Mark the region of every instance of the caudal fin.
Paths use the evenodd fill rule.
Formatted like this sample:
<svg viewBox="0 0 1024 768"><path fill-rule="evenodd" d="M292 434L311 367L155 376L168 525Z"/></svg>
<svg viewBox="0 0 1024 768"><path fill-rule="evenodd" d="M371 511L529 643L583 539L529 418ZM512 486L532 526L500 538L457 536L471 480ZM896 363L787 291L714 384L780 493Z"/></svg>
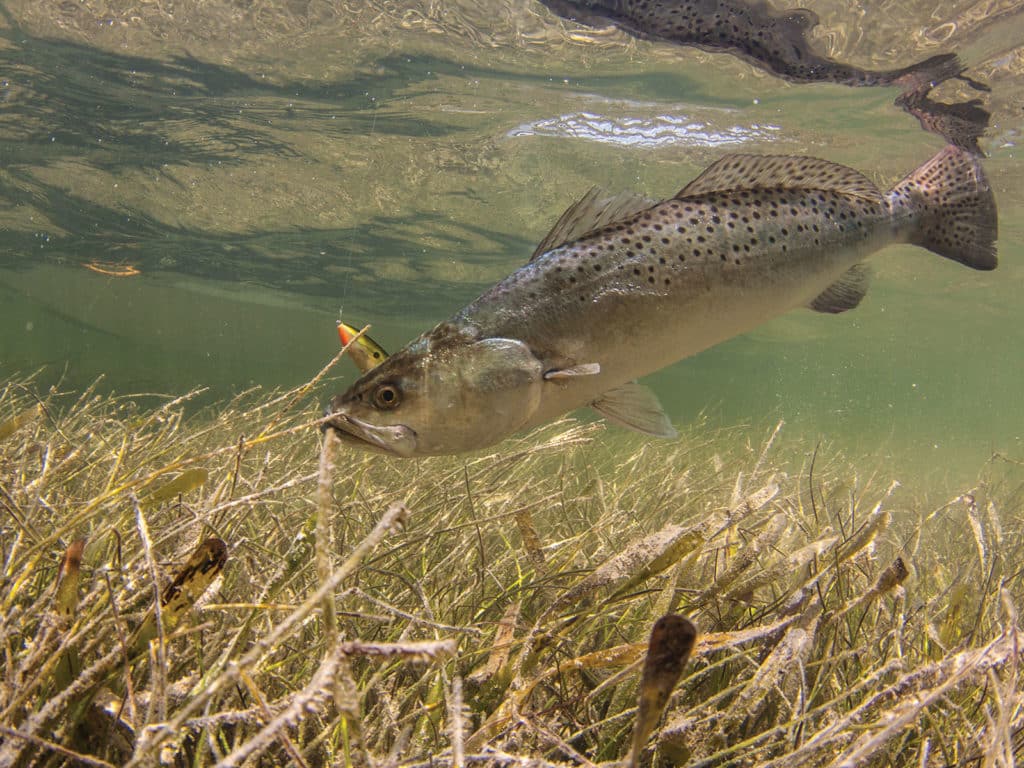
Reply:
<svg viewBox="0 0 1024 768"><path fill-rule="evenodd" d="M990 270L996 268L997 210L993 194L985 177L979 159L966 151L950 145L900 182L888 193L887 199L895 219L910 222L909 241L977 270Z"/></svg>
<svg viewBox="0 0 1024 768"><path fill-rule="evenodd" d="M922 89L928 89L940 83L960 75L965 69L964 65L957 55L952 53L936 55L908 67L890 72L889 77L891 83L901 86L905 91L912 91Z"/></svg>

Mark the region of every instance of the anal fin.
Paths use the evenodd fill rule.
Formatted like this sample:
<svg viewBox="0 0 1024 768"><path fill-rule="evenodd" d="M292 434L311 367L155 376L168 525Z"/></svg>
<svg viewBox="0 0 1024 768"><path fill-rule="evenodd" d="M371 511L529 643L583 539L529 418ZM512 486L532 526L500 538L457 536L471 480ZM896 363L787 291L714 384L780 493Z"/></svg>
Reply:
<svg viewBox="0 0 1024 768"><path fill-rule="evenodd" d="M858 305L866 294L870 278L870 271L865 264L856 264L808 304L809 308L818 312L836 314L852 309Z"/></svg>
<svg viewBox="0 0 1024 768"><path fill-rule="evenodd" d="M649 435L667 438L674 438L678 436L656 395L648 388L635 382L631 382L601 394L603 395L590 405L607 419L621 426Z"/></svg>

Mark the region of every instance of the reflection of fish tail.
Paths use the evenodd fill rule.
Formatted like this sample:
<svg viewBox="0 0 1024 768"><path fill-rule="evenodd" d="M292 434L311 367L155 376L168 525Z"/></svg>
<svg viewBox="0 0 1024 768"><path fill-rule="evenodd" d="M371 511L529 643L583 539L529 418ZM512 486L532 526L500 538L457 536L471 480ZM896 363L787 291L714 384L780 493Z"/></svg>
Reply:
<svg viewBox="0 0 1024 768"><path fill-rule="evenodd" d="M984 155L977 142L989 127L990 114L979 99L973 99L969 101L949 103L935 101L929 98L927 90L903 92L895 101L895 105L917 118L922 128L926 131L942 136L947 142L979 156Z"/></svg>
<svg viewBox="0 0 1024 768"><path fill-rule="evenodd" d="M909 241L974 269L989 270L996 268L997 210L993 194L977 157L950 144L899 183L886 196L895 219L912 222Z"/></svg>
<svg viewBox="0 0 1024 768"><path fill-rule="evenodd" d="M964 71L965 67L957 55L953 53L936 55L908 67L890 72L886 74L885 80L908 91L930 88L942 82L958 76Z"/></svg>

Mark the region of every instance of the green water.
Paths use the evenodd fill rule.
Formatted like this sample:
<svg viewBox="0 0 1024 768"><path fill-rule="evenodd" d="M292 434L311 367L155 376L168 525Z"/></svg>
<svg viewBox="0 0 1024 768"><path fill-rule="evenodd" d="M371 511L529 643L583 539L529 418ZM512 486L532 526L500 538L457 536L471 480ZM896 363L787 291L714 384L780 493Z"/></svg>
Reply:
<svg viewBox="0 0 1024 768"><path fill-rule="evenodd" d="M885 186L931 156L944 143L893 106L894 90L786 84L731 57L636 41L614 30L590 31L564 21L530 0L252 4L215 1L179 4L7 2L0 24L0 377L44 367L38 381L77 392L102 375L105 391L179 393L201 386L216 400L251 386L292 386L308 380L338 349L334 319L374 324L373 336L391 350L450 314L523 262L563 209L593 184L666 198L727 150L813 154L854 166ZM1024 175L1017 155L1024 119L1024 27L1014 2L876 3L868 13L835 0L804 2L823 18L814 45L835 58L876 69L904 65L941 51L958 50L990 95L947 82L933 96L948 101L981 97L993 118L983 143L1001 215L998 271L979 274L910 247L893 247L875 255L873 288L860 308L835 318L799 311L653 376L650 381L677 423L706 412L712 425L750 425L752 435L783 419L789 437L851 454L865 469L938 489L969 482L993 452L1024 456L1024 409L1020 392L1024 315L1019 296L1024 270ZM355 378L354 366L343 360L323 399ZM130 265L140 274L116 278L86 268Z"/></svg>

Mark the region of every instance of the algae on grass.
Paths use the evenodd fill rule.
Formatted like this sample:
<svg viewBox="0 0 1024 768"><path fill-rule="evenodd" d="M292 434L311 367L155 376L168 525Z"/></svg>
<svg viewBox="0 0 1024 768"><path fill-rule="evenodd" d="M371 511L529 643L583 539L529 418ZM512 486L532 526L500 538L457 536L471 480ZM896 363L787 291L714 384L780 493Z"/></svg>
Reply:
<svg viewBox="0 0 1024 768"><path fill-rule="evenodd" d="M30 413L0 446L0 764L136 765L418 764L589 764L633 758L643 764L760 765L1013 764L1024 719L1017 634L1024 552L1024 469L999 456L982 468L976 485L937 507L887 478L862 478L855 467L834 456L811 467L811 447L777 429L748 444L749 431L714 430L698 423L676 442L657 442L566 419L483 454L407 461L343 450L317 472L319 409L312 385L283 393L252 393L186 418L183 397L143 407L137 397L34 393L30 379L0 389L0 415ZM676 688L663 681L656 697L640 685L651 625L665 614L683 614L702 631ZM197 550L218 561L210 541L221 541L231 555L219 579L181 591L172 578ZM88 540L73 584L68 556L81 538ZM637 726L638 691L650 698ZM664 719L651 714L664 697Z"/></svg>

